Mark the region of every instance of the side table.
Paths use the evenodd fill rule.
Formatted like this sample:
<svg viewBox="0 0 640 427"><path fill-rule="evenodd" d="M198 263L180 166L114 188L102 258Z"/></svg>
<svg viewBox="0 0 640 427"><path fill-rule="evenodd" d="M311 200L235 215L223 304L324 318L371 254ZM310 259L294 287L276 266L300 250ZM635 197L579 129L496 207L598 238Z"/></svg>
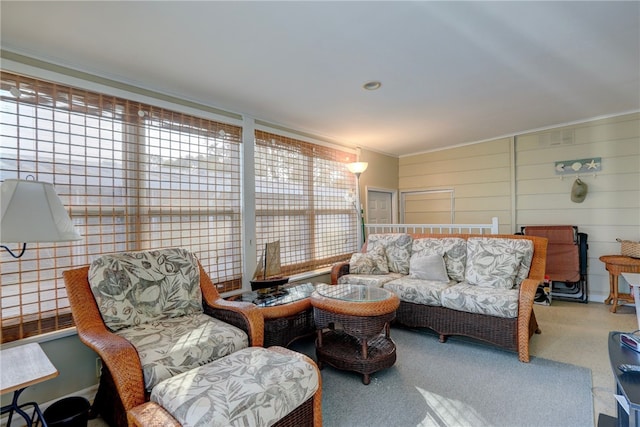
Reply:
<svg viewBox="0 0 640 427"><path fill-rule="evenodd" d="M280 289L285 292L278 294L269 294L261 296L255 291L247 292L229 299L255 303L263 314L265 327L264 340L264 347L277 346L287 347L296 339L313 334L315 330L312 307L309 298L315 289L315 285L311 283L289 284Z"/></svg>
<svg viewBox="0 0 640 427"><path fill-rule="evenodd" d="M619 293L618 284L620 274L624 272L631 273L640 273L640 259L630 257L621 255L604 255L598 258L605 264L605 269L609 272L610 286L610 291L609 295L604 302L606 304L612 303L611 312L615 313L619 304L622 303L631 303L635 301L632 295L628 293Z"/></svg>
<svg viewBox="0 0 640 427"><path fill-rule="evenodd" d="M363 374L363 383L367 386L370 382L370 374L392 366L396 359L396 347L390 336L390 322L394 319L399 303L399 297L388 290L360 285L326 285L322 284L317 286L311 297L317 331L316 352L319 369L326 363L338 369L353 371Z"/></svg>
<svg viewBox="0 0 640 427"><path fill-rule="evenodd" d="M36 402L18 403L19 396L27 387L55 377L59 374L38 343L33 343L0 350L0 366L2 367L0 375L0 394L14 392L11 404L4 406L0 409L0 414L9 413L7 425L11 425L13 414L15 412L22 416L26 422L27 426L31 426L39 422L46 427L46 422L40 409ZM33 407L33 412L31 416L24 410L29 407Z"/></svg>

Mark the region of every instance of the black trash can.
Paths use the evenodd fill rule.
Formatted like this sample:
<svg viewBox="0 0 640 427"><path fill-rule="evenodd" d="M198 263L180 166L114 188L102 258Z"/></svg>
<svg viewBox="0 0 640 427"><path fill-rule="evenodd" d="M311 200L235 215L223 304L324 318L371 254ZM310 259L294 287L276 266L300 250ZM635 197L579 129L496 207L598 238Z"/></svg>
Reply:
<svg viewBox="0 0 640 427"><path fill-rule="evenodd" d="M68 397L55 402L44 410L43 416L46 422L49 427L87 427L89 414L90 404L88 400L82 397Z"/></svg>

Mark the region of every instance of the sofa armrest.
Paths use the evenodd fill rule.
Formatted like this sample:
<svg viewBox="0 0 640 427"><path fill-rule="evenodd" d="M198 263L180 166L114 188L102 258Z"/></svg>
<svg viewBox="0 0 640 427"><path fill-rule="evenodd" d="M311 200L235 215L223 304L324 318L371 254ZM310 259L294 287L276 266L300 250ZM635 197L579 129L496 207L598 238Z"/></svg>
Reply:
<svg viewBox="0 0 640 427"><path fill-rule="evenodd" d="M199 263L200 273L200 284L202 289L204 310L207 314L239 328L245 331L249 337L249 344L252 346L263 346L264 338L264 318L258 307L252 303L239 301L229 301L222 298L218 292L210 278Z"/></svg>
<svg viewBox="0 0 640 427"><path fill-rule="evenodd" d="M532 279L524 279L520 286L518 306L518 328L518 342L519 360L523 362L529 362L529 349L530 327L530 323L532 316L535 294L539 284L542 283L538 280Z"/></svg>
<svg viewBox="0 0 640 427"><path fill-rule="evenodd" d="M349 262L344 261L346 262L342 262L334 264L331 269L331 284L335 286L338 282L339 277L349 274Z"/></svg>

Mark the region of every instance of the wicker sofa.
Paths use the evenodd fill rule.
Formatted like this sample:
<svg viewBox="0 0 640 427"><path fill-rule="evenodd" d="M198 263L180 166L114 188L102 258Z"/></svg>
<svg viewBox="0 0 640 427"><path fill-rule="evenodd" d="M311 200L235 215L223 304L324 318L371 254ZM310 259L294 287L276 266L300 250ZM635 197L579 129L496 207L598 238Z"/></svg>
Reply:
<svg viewBox="0 0 640 427"><path fill-rule="evenodd" d="M512 235L431 234L372 234L360 253L354 254L349 262L335 264L331 271L331 284L346 283L383 287L396 293L401 300L396 315L396 323L410 327L422 327L432 329L440 335L440 341L444 343L449 335L461 335L484 341L503 348L517 352L520 361L529 362L529 340L534 333L540 333L533 309L533 301L538 284L544 279L547 239L533 236Z"/></svg>

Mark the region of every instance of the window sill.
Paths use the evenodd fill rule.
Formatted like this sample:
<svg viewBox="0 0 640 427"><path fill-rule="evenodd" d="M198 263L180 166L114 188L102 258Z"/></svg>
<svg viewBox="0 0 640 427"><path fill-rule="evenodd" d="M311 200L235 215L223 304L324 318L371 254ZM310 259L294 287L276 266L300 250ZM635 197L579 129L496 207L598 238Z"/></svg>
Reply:
<svg viewBox="0 0 640 427"><path fill-rule="evenodd" d="M76 335L77 333L76 326L72 327L30 337L14 341L9 342L2 344L2 348L6 349L14 347L31 343L42 343L59 339L64 338L70 336Z"/></svg>

